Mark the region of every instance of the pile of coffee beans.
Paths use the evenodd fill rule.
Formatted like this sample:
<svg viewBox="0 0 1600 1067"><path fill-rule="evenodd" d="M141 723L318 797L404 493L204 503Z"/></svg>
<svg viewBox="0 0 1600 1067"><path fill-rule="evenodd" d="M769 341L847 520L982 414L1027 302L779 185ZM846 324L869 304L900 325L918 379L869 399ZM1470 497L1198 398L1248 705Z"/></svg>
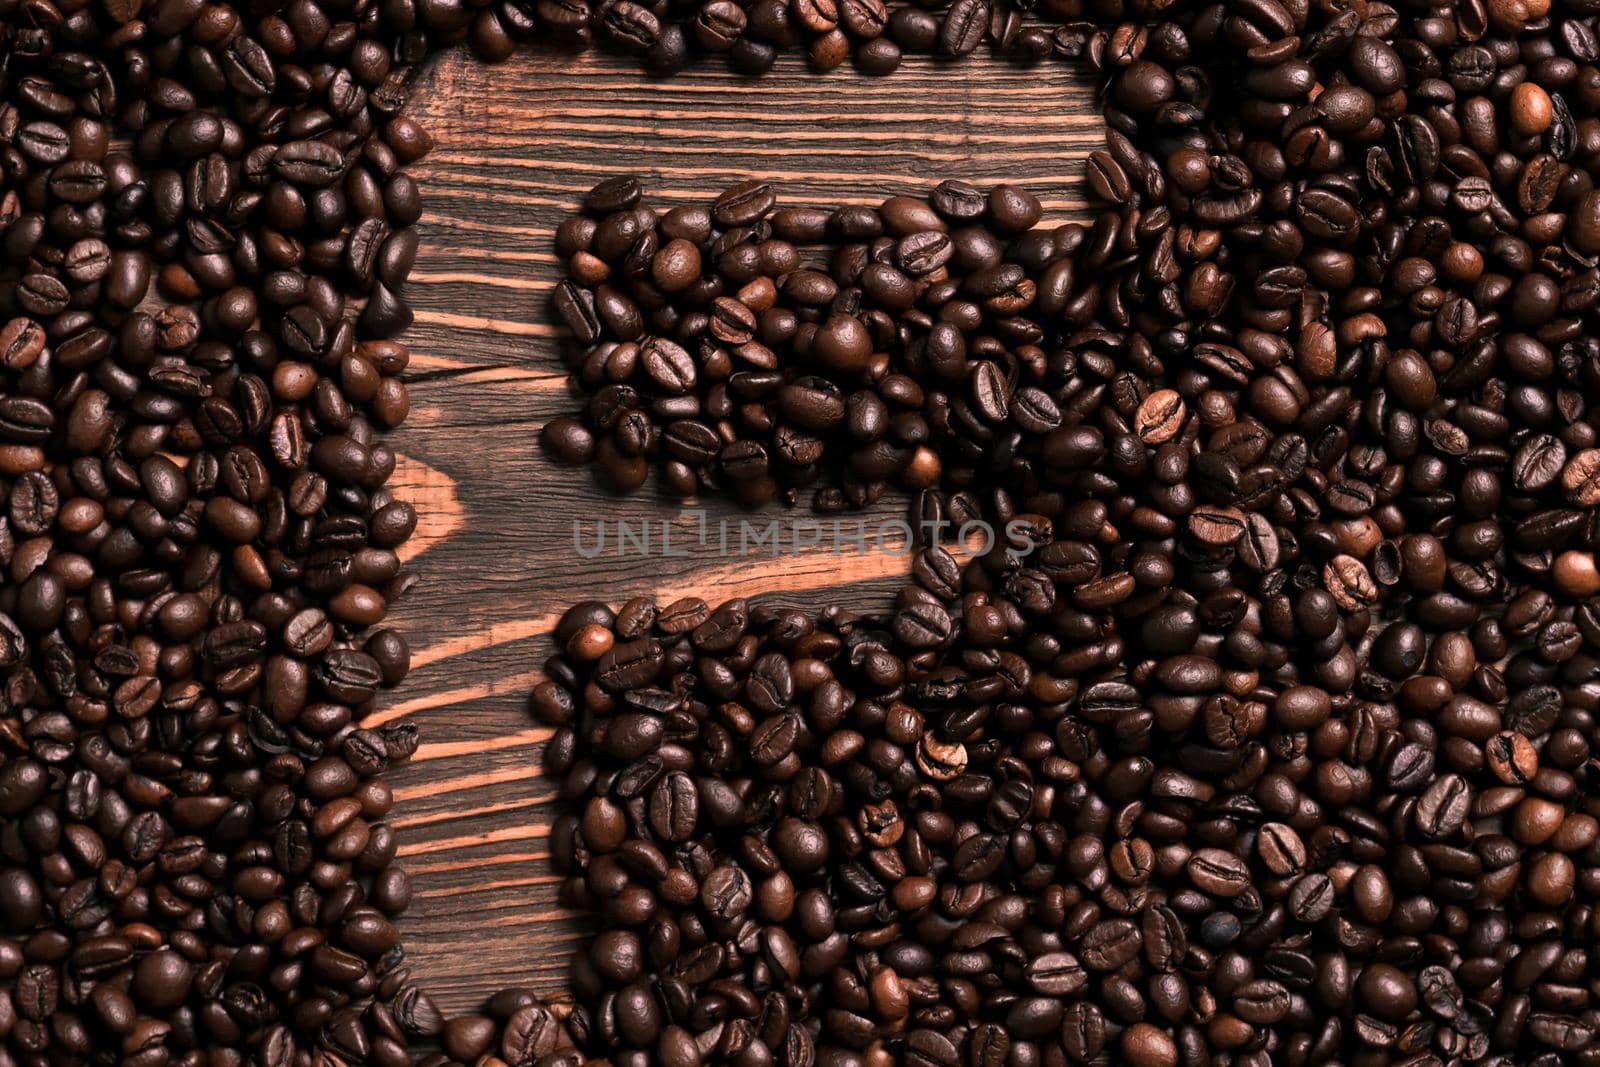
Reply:
<svg viewBox="0 0 1600 1067"><path fill-rule="evenodd" d="M1593 11L1513 4L1411 10L1246 0L1088 32L1083 51L1106 72L1107 145L1088 160L1095 221L1046 227L1027 193L949 183L872 208L783 206L770 184L745 181L705 204L656 210L635 180L605 181L556 237L570 274L554 297L586 408L545 428L546 448L617 490L640 486L654 465L672 493L810 501L823 512L873 502L892 484L913 491L918 529L980 517L1006 533L964 570L931 536L890 616L866 619L681 603L580 604L566 618L535 709L561 731L548 756L576 810L555 831L570 903L601 912L608 930L575 962L573 1037L614 1063L1036 1064L1600 1064L1600 782L1600 419L1590 403L1600 385L1600 67Z"/></svg>
<svg viewBox="0 0 1600 1067"><path fill-rule="evenodd" d="M456 0L0 0L0 1067L123 1061L141 1067L387 1067L422 1064L1000 1067L1004 1065L1600 1064L1600 812L1593 747L1600 738L1600 340L1600 48L1594 0L1489 0L1392 6L1374 0L885 5L880 1ZM433 49L467 40L491 60L532 39L624 49L664 73L708 52L751 74L803 43L815 65L888 73L905 50L1082 59L1103 76L1107 147L1089 159L1096 220L1046 229L1029 194L953 183L871 208L782 208L766 183L744 182L703 207L653 211L636 181L605 182L558 238L572 276L555 297L590 404L545 432L550 449L625 491L657 467L670 490L841 509L912 489L919 525L985 519L1006 533L964 569L931 535L891 613L880 619L643 600L569 611L534 708L560 729L546 756L574 810L554 832L568 900L607 920L575 962L571 1000L507 989L474 1014L447 1020L409 974L395 923L412 893L395 857L386 769L416 751L415 728L361 724L410 659L384 615L414 580L397 555L417 517L385 487L396 458L380 436L407 416L404 284L417 250L418 188L404 171L431 143L404 111L411 75Z"/></svg>
<svg viewBox="0 0 1600 1067"><path fill-rule="evenodd" d="M412 580L397 554L417 516L385 487L396 457L377 435L405 418L407 349L390 338L411 316L397 294L417 248L418 190L400 169L427 149L427 136L403 115L402 46L371 17L308 3L252 11L186 0L94 4L0 1L0 501L0 1033L3 1064L240 1065L409 1064L408 1039L439 1032L438 1012L408 977L394 921L412 895L398 866L385 769L415 752L414 727L363 728L361 718L408 671L408 644L382 621Z"/></svg>
<svg viewBox="0 0 1600 1067"><path fill-rule="evenodd" d="M535 711L560 730L546 757L574 808L553 830L568 904L600 913L605 930L574 963L577 1033L612 1063L1034 1064L1600 1063L1596 970L1587 946L1600 929L1600 799L1594 789L1600 669L1596 428L1593 262L1571 246L1501 234L1492 243L1526 270L1469 286L1431 273L1472 246L1456 209L1410 224L1434 236L1386 265L1359 237L1374 208L1351 209L1348 252L1310 225L1299 189L1276 220L1263 203L1234 227L1302 249L1289 261L1116 193L1143 158L1115 134L1090 164L1112 207L1092 226L1037 227L1039 206L1018 190L941 185L926 200L896 196L877 209L780 208L769 186L744 182L705 206L653 211L633 181L604 182L557 237L572 269L553 306L577 337L573 370L592 395L583 415L547 427L546 446L614 488L642 484L654 458L669 489L761 501L817 482L820 508L873 500L891 479L917 490L919 517L966 513L1004 524L1006 539L963 570L943 547L924 548L892 614L878 620L683 601L577 605L563 618ZM1550 302L1535 316L1524 295L1548 284Z"/></svg>
<svg viewBox="0 0 1600 1067"><path fill-rule="evenodd" d="M944 182L928 198L894 196L877 208L776 208L777 194L766 182L748 181L730 188L709 204L658 212L645 204L638 181L620 177L597 186L586 198L587 213L564 222L556 236L571 276L557 288L552 305L579 343L569 349L578 380L592 394L581 418L555 419L542 431L547 449L564 462L591 462L598 482L609 489L632 489L644 482L651 457L658 459L665 487L679 495L722 491L752 505L817 484L814 505L824 512L872 502L891 481L919 490L968 486L1007 467L987 454L1002 449L1009 460L1020 461L1018 428L1038 436L1063 426L1064 415L1048 386L1047 320L1060 320L1076 296L1077 278L1105 266L1107 248L1085 252L1091 233L1081 225L1039 230L1040 202L1024 189L1002 185L986 194L960 182Z"/></svg>
<svg viewBox="0 0 1600 1067"><path fill-rule="evenodd" d="M869 76L885 76L898 69L906 52L956 59L970 55L984 45L1010 61L1032 65L1054 53L1074 55L1079 36L1072 31L1052 33L1026 21L1035 4L974 0L890 6L883 0L712 0L674 4L613 0L490 0L486 3L437 0L416 4L416 15L455 32L464 25L475 53L491 62L507 57L522 40L534 37L581 49L595 40L612 51L637 57L646 72L657 77L674 74L702 58L718 57L734 73L752 76L769 72L782 51L803 51L814 71L831 71L853 58L855 69ZM1082 18L1084 5L1076 0L1048 4L1057 18Z"/></svg>

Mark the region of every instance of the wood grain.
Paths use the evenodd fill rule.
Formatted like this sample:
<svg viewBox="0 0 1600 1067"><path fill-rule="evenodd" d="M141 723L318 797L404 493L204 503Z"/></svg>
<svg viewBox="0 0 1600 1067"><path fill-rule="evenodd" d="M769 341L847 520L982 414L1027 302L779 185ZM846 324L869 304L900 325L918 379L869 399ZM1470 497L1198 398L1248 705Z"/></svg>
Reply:
<svg viewBox="0 0 1600 1067"><path fill-rule="evenodd" d="M953 176L984 186L1004 180L1028 186L1047 205L1047 224L1082 216L1082 159L1102 138L1089 84L1060 63L1025 72L981 56L956 67L913 58L892 79L871 81L844 71L817 77L792 57L756 83L708 69L650 83L625 59L531 53L488 69L456 51L441 57L421 79L410 110L435 136L437 148L415 171L426 195L422 250L407 295L416 309L410 377L412 416L396 438L398 491L418 506L422 519L407 552L423 580L391 619L412 637L415 670L376 718L414 717L425 740L414 761L394 773L402 856L416 883L417 902L403 923L415 971L449 1010L468 1010L492 989L523 982L548 993L562 989L566 957L585 927L559 909L545 847L555 787L539 775L540 748L549 735L528 717L527 696L551 647L547 633L563 608L589 597L617 602L639 592L756 597L815 610L827 604L879 608L906 571L905 555L885 550L739 558L699 549L681 556L582 558L574 544L575 520L592 547L596 520L640 523L678 516L679 506L647 490L624 500L601 494L585 472L555 467L540 454L535 437L542 423L575 407L546 306L561 267L552 248L553 229L591 185L610 174L638 173L657 205L705 202L734 180L758 175L777 181L785 204L870 203ZM864 516L872 526L904 514L905 500L894 497ZM729 505L705 502L710 527L742 517ZM689 540L694 525L681 519L672 532ZM769 509L761 520L806 516Z"/></svg>

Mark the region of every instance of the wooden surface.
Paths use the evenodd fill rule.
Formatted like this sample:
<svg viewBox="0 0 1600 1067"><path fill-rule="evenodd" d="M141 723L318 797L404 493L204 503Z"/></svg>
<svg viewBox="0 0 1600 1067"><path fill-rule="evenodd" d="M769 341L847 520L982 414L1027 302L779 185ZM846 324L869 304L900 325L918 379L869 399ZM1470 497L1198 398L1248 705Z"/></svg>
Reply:
<svg viewBox="0 0 1600 1067"><path fill-rule="evenodd" d="M415 171L425 193L422 250L407 294L418 314L410 333L412 415L398 436L400 492L422 512L418 535L408 547L423 581L392 618L412 638L414 670L378 718L414 715L425 741L413 762L394 773L402 858L415 880L418 899L403 925L415 970L449 1010L468 1010L492 989L523 982L550 994L563 988L566 958L584 927L558 909L544 842L553 792L538 772L544 732L527 715L527 696L552 648L547 633L565 605L591 597L616 603L635 593L698 594L712 601L755 595L813 610L829 603L881 607L907 568L905 556L885 551L739 559L700 552L683 558L582 558L574 548L574 519L592 546L596 520L660 521L678 509L648 489L623 500L599 493L585 472L553 466L536 445L541 424L574 408L546 299L561 270L552 247L552 230L591 185L610 174L637 173L657 205L704 202L735 179L760 175L780 184L780 205L873 202L953 176L984 186L1006 179L1028 186L1046 203L1046 224L1082 216L1082 158L1101 141L1089 83L1059 62L1026 73L981 56L957 67L912 59L890 80L867 80L845 70L817 77L789 58L768 78L752 83L709 68L653 84L618 57L528 54L489 69L456 52L438 59L419 84L410 109L434 134L437 148ZM875 522L904 515L905 500L892 497L868 514ZM740 519L738 510L711 501L708 520Z"/></svg>

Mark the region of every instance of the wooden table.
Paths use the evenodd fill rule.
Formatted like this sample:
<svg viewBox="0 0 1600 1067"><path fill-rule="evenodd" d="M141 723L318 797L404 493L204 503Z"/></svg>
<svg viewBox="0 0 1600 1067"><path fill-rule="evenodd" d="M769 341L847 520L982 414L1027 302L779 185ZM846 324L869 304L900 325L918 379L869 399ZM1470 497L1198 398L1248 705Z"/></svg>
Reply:
<svg viewBox="0 0 1600 1067"><path fill-rule="evenodd" d="M1046 224L1082 216L1082 159L1102 138L1088 80L1061 62L1023 71L983 56L955 67L913 58L889 80L867 80L846 69L816 77L793 57L762 81L748 81L708 68L649 83L628 60L593 54L575 57L540 51L490 69L457 51L439 58L421 80L410 110L436 137L437 148L415 171L425 191L422 250L407 293L418 315L410 333L412 414L395 441L404 458L395 482L422 515L409 550L423 581L393 616L414 645L412 675L377 718L415 717L425 741L413 761L393 774L403 861L413 876L418 897L403 926L415 971L449 1010L470 1010L492 989L523 982L549 994L564 988L567 953L583 935L583 923L559 909L544 839L553 816L553 789L538 769L546 732L529 717L527 696L552 648L547 634L565 606L590 597L617 603L631 595L760 596L795 606L882 607L907 570L904 555L883 550L737 558L716 553L584 558L574 548L574 521L592 548L596 521L657 522L680 509L648 488L625 500L601 494L584 471L556 467L541 454L536 437L544 421L575 408L546 301L561 268L552 246L553 229L594 182L613 174L639 174L657 205L704 202L736 179L758 175L779 183L781 204L873 203L953 176L985 187L1003 180L1028 186L1046 203ZM872 524L904 515L905 500L895 496L870 511ZM737 509L708 501L708 522L740 521ZM773 509L761 521L806 517Z"/></svg>

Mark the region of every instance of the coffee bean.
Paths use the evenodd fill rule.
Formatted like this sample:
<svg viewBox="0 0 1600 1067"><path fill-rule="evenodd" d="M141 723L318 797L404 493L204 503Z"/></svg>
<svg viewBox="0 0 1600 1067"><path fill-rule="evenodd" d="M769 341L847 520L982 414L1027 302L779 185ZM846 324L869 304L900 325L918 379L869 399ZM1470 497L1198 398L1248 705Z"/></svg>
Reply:
<svg viewBox="0 0 1600 1067"><path fill-rule="evenodd" d="M726 921L734 920L745 913L753 898L752 888L749 878L741 868L730 865L723 865L711 871L705 880L701 894L701 898L710 916Z"/></svg>
<svg viewBox="0 0 1600 1067"><path fill-rule="evenodd" d="M671 395L680 395L691 392L695 388L697 372L692 358L681 346L663 338L650 338L641 348L641 365L655 387L663 393Z"/></svg>
<svg viewBox="0 0 1600 1067"><path fill-rule="evenodd" d="M1049 996L1069 996L1079 992L1086 987L1088 980L1087 973L1075 957L1066 952L1055 952L1042 955L1030 960L1025 970L1025 976L1030 986L1039 993Z"/></svg>
<svg viewBox="0 0 1600 1067"><path fill-rule="evenodd" d="M990 14L989 6L982 0L958 0L947 10L938 38L940 51L951 56L965 56L975 51L987 30Z"/></svg>
<svg viewBox="0 0 1600 1067"><path fill-rule="evenodd" d="M1307 863L1307 852L1302 839L1291 827L1280 823L1266 823L1260 829L1256 845L1262 861L1273 874L1283 877L1298 874Z"/></svg>
<svg viewBox="0 0 1600 1067"><path fill-rule="evenodd" d="M1231 545L1241 540L1246 534L1246 516L1236 508L1226 507L1204 506L1191 513L1188 519L1188 527L1191 534L1201 543L1218 547Z"/></svg>
<svg viewBox="0 0 1600 1067"><path fill-rule="evenodd" d="M1288 899L1290 911L1298 921L1307 924L1317 923L1331 911L1334 901L1334 889L1326 875L1316 873L1302 877L1294 883Z"/></svg>
<svg viewBox="0 0 1600 1067"><path fill-rule="evenodd" d="M1108 151L1098 150L1089 155L1087 167L1087 178L1091 188L1097 197L1115 204L1127 204L1133 197L1132 185L1124 169Z"/></svg>
<svg viewBox="0 0 1600 1067"><path fill-rule="evenodd" d="M1180 432L1187 415L1187 410L1183 400L1175 390L1158 390L1141 401L1135 416L1135 431L1146 445L1159 445L1171 440Z"/></svg>
<svg viewBox="0 0 1600 1067"><path fill-rule="evenodd" d="M1088 969L1099 972L1115 971L1129 962L1138 954L1140 946L1139 930L1133 923L1125 919L1107 919L1090 928L1079 943L1078 953L1083 963Z"/></svg>
<svg viewBox="0 0 1600 1067"><path fill-rule="evenodd" d="M1009 413L1010 395L1009 386L998 366L991 361L982 361L974 365L971 381L971 390L973 406L981 416L990 422L998 423L1005 421Z"/></svg>
<svg viewBox="0 0 1600 1067"><path fill-rule="evenodd" d="M776 195L769 184L758 181L747 181L731 187L718 196L711 209L712 219L723 227L747 225L764 217L771 211L776 201Z"/></svg>
<svg viewBox="0 0 1600 1067"><path fill-rule="evenodd" d="M1455 833L1465 822L1470 801L1470 792L1464 781L1456 774L1446 774L1434 780L1418 799L1415 816L1418 830L1428 839L1444 839Z"/></svg>
<svg viewBox="0 0 1600 1067"><path fill-rule="evenodd" d="M1539 762L1537 752L1525 736L1511 731L1503 731L1490 740L1484 747L1490 768L1497 777L1507 784L1524 784L1532 781L1537 773Z"/></svg>
<svg viewBox="0 0 1600 1067"><path fill-rule="evenodd" d="M1190 859L1186 867L1189 877L1196 887L1207 893L1225 898L1237 896L1249 888L1249 876L1247 867L1241 859L1233 853L1218 849L1200 849Z"/></svg>

